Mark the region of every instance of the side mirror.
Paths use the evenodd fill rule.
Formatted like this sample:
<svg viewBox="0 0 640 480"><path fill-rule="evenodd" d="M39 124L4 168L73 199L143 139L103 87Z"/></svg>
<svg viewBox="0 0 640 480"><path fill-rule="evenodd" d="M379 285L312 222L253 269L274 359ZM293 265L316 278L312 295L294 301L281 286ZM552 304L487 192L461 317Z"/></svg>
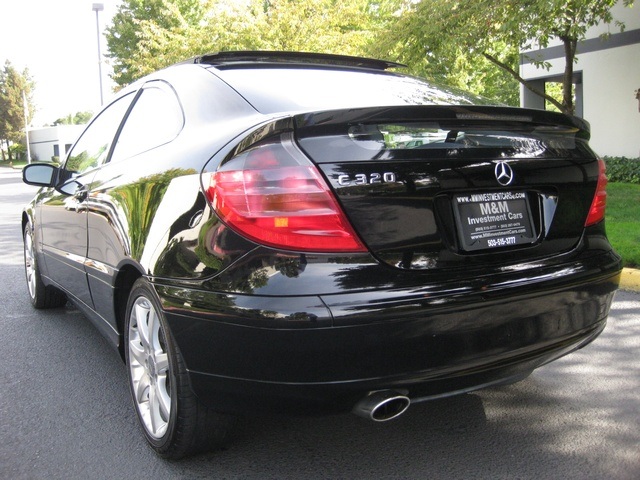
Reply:
<svg viewBox="0 0 640 480"><path fill-rule="evenodd" d="M30 185L46 187L52 186L59 168L50 164L31 164L24 167L22 171L23 182Z"/></svg>

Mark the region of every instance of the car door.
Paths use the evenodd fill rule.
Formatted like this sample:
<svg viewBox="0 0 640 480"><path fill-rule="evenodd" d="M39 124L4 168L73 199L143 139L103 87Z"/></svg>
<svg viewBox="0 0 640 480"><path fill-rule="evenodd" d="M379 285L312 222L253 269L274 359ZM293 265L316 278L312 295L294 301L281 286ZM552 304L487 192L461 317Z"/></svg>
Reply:
<svg viewBox="0 0 640 480"><path fill-rule="evenodd" d="M162 161L164 155L156 149L174 140L184 126L184 115L179 101L174 91L168 83L156 79L142 86L122 125L108 162L97 171L92 181L87 204L88 246L85 266L95 308L105 321L116 327L113 297L115 293L115 277L121 264L140 261L148 236L163 236L167 227L158 232L157 225L162 223L155 218L156 228L151 232L155 215L171 177L183 174L178 155L167 171Z"/></svg>
<svg viewBox="0 0 640 480"><path fill-rule="evenodd" d="M87 200L91 182L98 168L105 163L112 149L113 140L134 95L128 94L112 103L97 116L83 133L69 153L59 176L58 184L43 199L40 206L40 226L42 234L42 246L48 275L63 289L77 300L93 308L93 301L89 290L85 266L87 255L88 240L87 235Z"/></svg>

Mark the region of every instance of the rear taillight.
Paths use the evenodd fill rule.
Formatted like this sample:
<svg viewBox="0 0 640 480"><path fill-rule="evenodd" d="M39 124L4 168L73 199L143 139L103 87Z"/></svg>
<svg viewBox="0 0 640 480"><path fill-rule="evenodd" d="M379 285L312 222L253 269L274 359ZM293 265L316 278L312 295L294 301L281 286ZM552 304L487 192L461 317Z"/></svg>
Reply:
<svg viewBox="0 0 640 480"><path fill-rule="evenodd" d="M230 159L216 173L210 174L207 196L215 211L226 224L241 234L258 243L282 249L319 252L365 252L366 248L357 237L326 183L314 165L295 145L290 134L283 134L272 141L259 144Z"/></svg>
<svg viewBox="0 0 640 480"><path fill-rule="evenodd" d="M590 226L604 219L605 214L607 194L606 192L607 178L605 173L606 169L604 161L599 158L598 161L599 169L599 173L596 190L585 224L585 226Z"/></svg>

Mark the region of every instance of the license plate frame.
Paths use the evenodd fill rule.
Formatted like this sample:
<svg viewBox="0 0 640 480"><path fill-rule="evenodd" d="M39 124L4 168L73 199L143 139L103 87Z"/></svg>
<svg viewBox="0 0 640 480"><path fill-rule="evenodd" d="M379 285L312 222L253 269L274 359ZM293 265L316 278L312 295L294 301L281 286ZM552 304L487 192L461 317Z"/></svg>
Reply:
<svg viewBox="0 0 640 480"><path fill-rule="evenodd" d="M472 192L453 195L453 207L460 247L464 252L471 252L479 250L489 250L497 248L520 247L534 243L536 238L527 192L521 191L496 191L492 192Z"/></svg>

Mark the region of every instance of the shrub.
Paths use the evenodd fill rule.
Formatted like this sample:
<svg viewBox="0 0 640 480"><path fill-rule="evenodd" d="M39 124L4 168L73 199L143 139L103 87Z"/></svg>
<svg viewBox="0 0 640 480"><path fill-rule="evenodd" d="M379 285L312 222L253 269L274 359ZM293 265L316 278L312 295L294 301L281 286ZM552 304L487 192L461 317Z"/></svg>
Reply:
<svg viewBox="0 0 640 480"><path fill-rule="evenodd" d="M640 158L615 157L604 157L607 169L606 171L609 182L618 182L625 183L640 184Z"/></svg>
<svg viewBox="0 0 640 480"><path fill-rule="evenodd" d="M26 153L27 151L26 146L20 143L15 143L10 146L9 149L11 153L14 160L22 160L26 159Z"/></svg>

